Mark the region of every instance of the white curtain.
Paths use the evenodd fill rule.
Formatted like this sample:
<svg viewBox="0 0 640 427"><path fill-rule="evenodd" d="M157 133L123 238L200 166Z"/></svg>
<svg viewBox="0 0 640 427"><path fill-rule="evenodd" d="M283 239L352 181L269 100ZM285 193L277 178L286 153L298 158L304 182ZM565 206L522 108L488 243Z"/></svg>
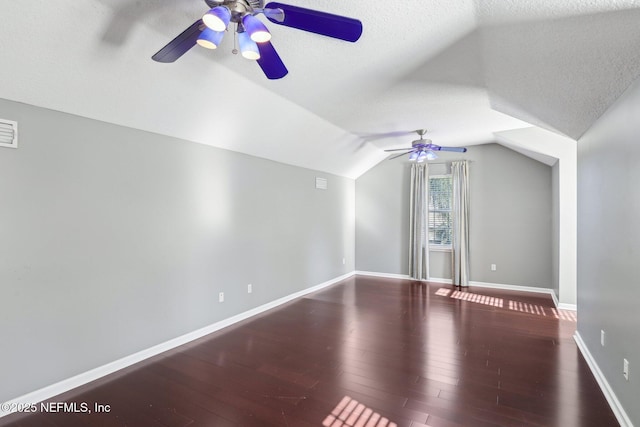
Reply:
<svg viewBox="0 0 640 427"><path fill-rule="evenodd" d="M453 202L452 210L453 218L452 261L453 272L452 276L454 285L463 286L468 286L469 278L469 193L468 161L454 161L451 166L452 176L453 192L452 196Z"/></svg>
<svg viewBox="0 0 640 427"><path fill-rule="evenodd" d="M410 203L409 268L409 276L414 279L419 280L427 280L429 276L429 255L428 232L428 168L427 164L416 164L414 163L411 168Z"/></svg>

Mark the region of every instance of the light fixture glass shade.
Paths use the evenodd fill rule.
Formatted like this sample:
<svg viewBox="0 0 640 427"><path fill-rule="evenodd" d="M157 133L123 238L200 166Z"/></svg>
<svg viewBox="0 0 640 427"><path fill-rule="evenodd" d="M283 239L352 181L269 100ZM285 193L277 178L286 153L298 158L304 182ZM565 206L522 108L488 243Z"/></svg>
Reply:
<svg viewBox="0 0 640 427"><path fill-rule="evenodd" d="M242 22L246 32L250 35L250 37L254 42L259 43L266 42L271 39L271 35L267 28L259 19L252 15L248 14L243 17Z"/></svg>
<svg viewBox="0 0 640 427"><path fill-rule="evenodd" d="M211 28L205 28L201 33L197 41L198 45L199 45L208 49L216 49L221 42L224 35L223 31L218 32L210 29Z"/></svg>
<svg viewBox="0 0 640 427"><path fill-rule="evenodd" d="M430 150L429 149L426 153L426 159L429 160L433 160L437 159L437 156L434 151Z"/></svg>
<svg viewBox="0 0 640 427"><path fill-rule="evenodd" d="M211 9L203 16L202 20L206 26L214 31L218 31L218 32L226 30L231 18L231 14L230 10L226 7L222 6L218 6Z"/></svg>
<svg viewBox="0 0 640 427"><path fill-rule="evenodd" d="M410 155L409 160L412 161L416 160L418 157L418 151L414 151L410 153Z"/></svg>
<svg viewBox="0 0 640 427"><path fill-rule="evenodd" d="M284 12L282 9L278 8L265 8L264 10L263 8L263 13L268 19L282 23L284 20Z"/></svg>
<svg viewBox="0 0 640 427"><path fill-rule="evenodd" d="M424 151L420 151L417 158L417 162L419 163L424 162L424 161L427 157L427 153Z"/></svg>
<svg viewBox="0 0 640 427"><path fill-rule="evenodd" d="M256 60L260 58L260 53L257 45L250 37L246 31L238 33L238 41L240 49L242 56L248 59Z"/></svg>

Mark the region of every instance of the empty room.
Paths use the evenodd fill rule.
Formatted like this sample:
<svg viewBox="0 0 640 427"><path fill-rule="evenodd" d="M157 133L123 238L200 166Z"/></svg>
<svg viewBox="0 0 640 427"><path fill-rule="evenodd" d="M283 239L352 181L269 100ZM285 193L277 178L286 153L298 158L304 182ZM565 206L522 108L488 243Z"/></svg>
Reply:
<svg viewBox="0 0 640 427"><path fill-rule="evenodd" d="M640 426L640 323L637 267L640 255L640 167L640 6L636 0L395 1L376 3L324 0L281 3L258 0L61 0L0 3L0 331L0 426L177 426L353 427Z"/></svg>

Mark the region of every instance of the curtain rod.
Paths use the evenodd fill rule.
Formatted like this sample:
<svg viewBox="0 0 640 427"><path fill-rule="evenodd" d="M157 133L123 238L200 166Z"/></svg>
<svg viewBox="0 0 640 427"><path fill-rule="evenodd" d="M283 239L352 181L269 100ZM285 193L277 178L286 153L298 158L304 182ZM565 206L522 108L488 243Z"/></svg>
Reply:
<svg viewBox="0 0 640 427"><path fill-rule="evenodd" d="M450 160L452 161L444 162L426 162L423 164L432 165L446 165L451 163L455 161L465 161L463 160ZM475 162L470 160L465 160L469 163Z"/></svg>

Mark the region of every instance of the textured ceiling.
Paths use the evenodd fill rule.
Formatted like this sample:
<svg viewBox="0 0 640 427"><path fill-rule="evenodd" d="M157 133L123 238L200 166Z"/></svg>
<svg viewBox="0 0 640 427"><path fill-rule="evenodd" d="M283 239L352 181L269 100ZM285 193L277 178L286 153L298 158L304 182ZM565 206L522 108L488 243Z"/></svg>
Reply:
<svg viewBox="0 0 640 427"><path fill-rule="evenodd" d="M578 139L640 73L640 1L572 0L408 0L379 3L330 0L292 0L287 3L357 18L365 25L362 39L353 44L270 24L274 45L290 71L283 80L267 81L256 64L232 54L232 37L226 37L221 49L211 52L195 47L174 64L158 64L149 57L203 14L207 8L203 0L37 0L0 2L1 97L144 130L172 136L354 178L386 157L382 149L408 145L414 136L401 133L420 128L429 128L428 137L440 145L468 145L494 141L494 132L534 125Z"/></svg>

